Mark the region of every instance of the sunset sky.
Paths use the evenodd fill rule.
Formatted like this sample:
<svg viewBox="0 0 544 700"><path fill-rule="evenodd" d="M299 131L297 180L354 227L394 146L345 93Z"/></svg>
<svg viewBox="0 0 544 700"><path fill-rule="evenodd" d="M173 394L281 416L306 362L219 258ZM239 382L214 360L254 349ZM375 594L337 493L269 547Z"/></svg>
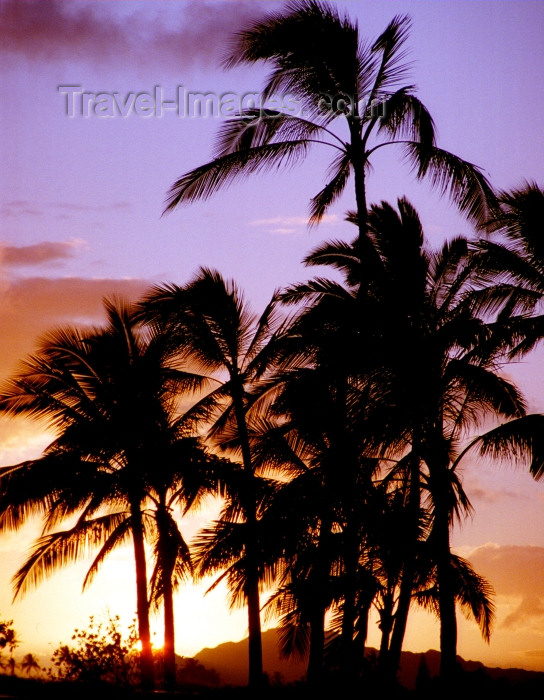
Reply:
<svg viewBox="0 0 544 700"><path fill-rule="evenodd" d="M202 264L236 280L256 310L262 310L275 288L308 278L312 273L299 262L317 243L330 238L352 239L353 231L343 216L354 205L350 187L318 229L307 229L308 202L323 186L329 153L315 149L300 167L246 179L208 199L161 217L166 191L179 175L210 159L221 116L191 116L166 105L191 92L238 96L259 92L266 71L261 65L224 71L220 63L233 32L249 20L287 5L282 1L228 0L156 0L94 1L0 0L0 226L0 326L1 330L0 379L10 375L41 333L62 323L100 323L102 296L119 293L135 300L151 283L188 281ZM396 14L410 14L413 23L408 43L418 95L436 120L440 146L482 167L496 188L509 189L529 179L544 185L544 3L537 1L387 1L334 2L358 20L362 35L372 41ZM460 617L459 654L488 664L544 669L544 483L535 482L523 468L468 460L461 471L476 514L454 532L454 544L495 587L498 616L490 646L481 641L477 626ZM103 569L87 592L80 595L85 565L65 570L12 606L11 580L40 526L32 522L23 532L0 537L0 619L13 619L24 651L50 654L60 641L68 641L75 626L86 626L90 614L119 613L127 623L134 617L135 601L131 549L119 551ZM394 151L376 158L367 189L371 203L407 195L420 213L428 239L435 246L454 234L473 235L470 226L424 183L417 183ZM203 599L203 587L185 588L176 597L177 652L185 655L246 634L245 611L228 614L222 589ZM0 419L0 466L38 456L51 438L32 422ZM531 411L544 411L544 352L542 348L524 363L504 370L524 389ZM413 616L405 647L416 652L438 647L438 623L424 613ZM217 509L214 504L182 528L187 538ZM378 643L377 628L373 628L369 642ZM157 644L162 634L156 619Z"/></svg>

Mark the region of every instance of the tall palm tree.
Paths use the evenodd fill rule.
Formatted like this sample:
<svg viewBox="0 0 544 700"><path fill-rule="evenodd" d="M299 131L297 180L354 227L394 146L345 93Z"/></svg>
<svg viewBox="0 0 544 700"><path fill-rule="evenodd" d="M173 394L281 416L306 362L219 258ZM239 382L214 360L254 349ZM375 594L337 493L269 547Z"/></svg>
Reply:
<svg viewBox="0 0 544 700"><path fill-rule="evenodd" d="M223 462L204 449L197 438L186 436L183 416L164 427L164 442L162 454L156 454L155 468L149 478L148 493L155 533L153 547L155 564L151 578L151 602L156 609L162 601L164 608L164 637L163 656L165 689L171 690L176 687L175 635L173 594L180 584L192 577L194 569L190 550L180 531L173 510L179 504L184 514L201 503L203 497L212 493L218 495L224 493L221 486L222 474L218 473L217 466L224 468Z"/></svg>
<svg viewBox="0 0 544 700"><path fill-rule="evenodd" d="M357 24L341 14L333 5L312 0L302 0L288 3L286 13L274 14L238 33L226 62L227 66L263 61L273 67L262 93L265 105L259 109L247 109L226 122L220 129L214 160L181 176L172 186L168 194L166 210L172 210L180 204L206 198L239 176L292 164L305 156L311 145L322 144L334 150L326 186L311 200L310 222L318 223L331 204L339 198L353 173L360 246L366 257L372 262L373 250L366 240L367 203L366 180L375 153L385 146L397 145L419 178L426 178L443 194L448 194L463 213L476 222L485 221L495 201L492 189L478 167L436 146L434 123L428 111L414 93L416 88L407 82L409 70L405 47L411 21L405 16L396 16L373 43L362 40ZM279 97L296 101L298 113L266 108L266 100ZM346 133L340 135L331 127L336 120L343 121Z"/></svg>
<svg viewBox="0 0 544 700"><path fill-rule="evenodd" d="M264 433L257 441L257 455L268 465L275 465L283 476L283 485L274 495L265 516L274 535L278 558L284 561L280 589L267 606L279 613L282 630L282 644L285 654L308 655L307 682L317 686L323 674L326 611L336 601L332 594L333 572L345 567L348 557L344 540L347 528L353 526L353 519L346 516L345 475L348 466L343 463L339 444L341 437L350 436L346 425L339 429L340 418L345 412L345 392L335 390L330 372L310 365L312 354L308 345L306 365L290 371L278 389ZM312 344L312 338L301 334L302 342ZM346 626L351 623L345 613ZM300 327L291 330L298 335Z"/></svg>
<svg viewBox="0 0 544 700"><path fill-rule="evenodd" d="M224 428L233 427L242 464L242 477L238 478L239 504L241 511L244 546L242 566L244 575L243 594L247 600L249 641L249 684L253 687L260 685L263 679L259 581L259 549L258 540L259 480L255 473L246 417L249 400L248 388L267 369L273 358L271 339L278 324L275 314L275 302L270 304L260 318L255 317L244 302L241 293L234 283L226 281L217 271L201 269L193 280L185 286L169 285L155 288L142 303L142 315L148 322L156 324L170 341L172 350L194 372L201 373L202 383L207 382L210 389L187 413L205 433L209 442L221 448Z"/></svg>
<svg viewBox="0 0 544 700"><path fill-rule="evenodd" d="M45 519L44 534L14 579L16 592L23 592L56 568L74 560L91 546L102 545L85 580L90 581L109 552L118 545L132 539L136 569L137 610L141 643L142 686L151 687L153 683L153 663L149 624L148 581L144 539L153 522L144 511L152 474L174 468L171 461L157 470L155 465L165 452L166 430L170 428L169 439L175 432L169 424L180 391L188 378L170 364L161 339L136 330L135 320L130 308L122 302L105 301L109 324L104 328L83 332L73 327L53 331L43 339L37 353L26 361L18 375L3 388L1 407L8 414L21 414L41 419L56 430L58 436L46 449L42 458L2 470L1 528L18 528L30 514L42 514ZM78 514L77 523L66 532L55 529L68 516Z"/></svg>
<svg viewBox="0 0 544 700"><path fill-rule="evenodd" d="M525 418L525 404L515 387L496 374L497 363L507 358L509 352L520 352L519 337L527 318L513 314L530 311L540 296L513 284L481 285L480 259L471 257L467 241L455 238L437 252L427 250L417 212L404 200L398 200L398 213L388 204L372 207L368 215L368 235L381 266L374 266L371 284L364 282L364 308L369 314L363 320L370 346L360 376L381 387L380 394L389 414L385 417L381 456L392 457L397 451L408 481L408 510L413 513L412 524L407 524L401 595L393 632L393 655L400 655L405 622L415 583L415 550L423 495L429 496L429 540L434 546L441 629L442 673L449 676L455 667L456 632L454 571L449 539L452 518L470 507L455 469L459 461L459 442L489 415L515 421L501 432L510 449L518 439L518 450L537 449L537 443L526 438L534 427L534 417ZM295 288L291 293L319 300L332 293L337 297L357 294L360 272L358 247L340 243L323 245L306 260L313 264L336 265L345 275L346 285L319 280ZM493 450L500 440L489 435L479 443Z"/></svg>

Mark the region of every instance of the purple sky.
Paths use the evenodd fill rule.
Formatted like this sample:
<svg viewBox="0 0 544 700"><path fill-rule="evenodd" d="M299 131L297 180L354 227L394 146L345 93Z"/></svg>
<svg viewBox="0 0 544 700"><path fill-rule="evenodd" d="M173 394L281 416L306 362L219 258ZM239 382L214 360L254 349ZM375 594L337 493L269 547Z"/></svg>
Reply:
<svg viewBox="0 0 544 700"><path fill-rule="evenodd" d="M80 86L85 93L117 95L117 101L129 106L137 94L162 92L165 101L173 101L180 86L187 92L258 93L266 71L261 67L245 67L227 72L218 67L232 32L254 16L280 9L286 3L237 0L32 2L4 0L0 3L1 92L0 129L1 190L0 195L0 316L3 332L0 372L4 377L31 347L36 335L57 323L99 321L101 295L121 291L134 299L151 282L186 282L202 263L235 278L258 310L262 308L275 288L311 275L299 262L305 253L326 238L352 238L352 226L343 222L344 212L354 206L350 188L318 229L307 230L308 200L322 188L329 156L325 149L313 151L302 166L241 181L205 202L192 205L161 218L166 191L180 174L210 159L220 118L180 116L169 110L161 116L113 116L67 116L65 86ZM359 24L363 37L376 38L395 14L410 14L413 24L408 42L418 94L437 122L440 146L482 167L497 188L511 188L525 179L544 183L543 132L544 96L544 4L540 2L436 1L338 2ZM467 552L480 548L474 555L483 574L517 558L526 569L525 586L496 584L500 607L499 625L490 648L478 643L476 627L462 631L460 653L496 660L509 653L508 663L544 667L544 588L526 583L544 571L544 484L535 484L524 472L473 464L466 467L466 484L478 514L456 536L456 543ZM416 184L394 150L377 158L369 183L369 201L390 200L406 194L420 212L428 238L435 244L458 233L472 234L470 226L423 183ZM53 597L40 633L34 628L40 592L9 608L9 580L22 544L12 538L0 551L6 558L0 583L0 614L18 619L28 647L31 635L54 643L73 628L73 616L52 635L51 620L59 618ZM0 460L7 465L39 452L46 439L26 424L0 423ZM526 391L533 410L544 410L539 358L511 370ZM243 634L241 618L231 618L194 644L201 646ZM108 601L92 591L72 606L85 612L79 624ZM423 628L414 628L410 642L416 649ZM180 638L181 654L198 650Z"/></svg>

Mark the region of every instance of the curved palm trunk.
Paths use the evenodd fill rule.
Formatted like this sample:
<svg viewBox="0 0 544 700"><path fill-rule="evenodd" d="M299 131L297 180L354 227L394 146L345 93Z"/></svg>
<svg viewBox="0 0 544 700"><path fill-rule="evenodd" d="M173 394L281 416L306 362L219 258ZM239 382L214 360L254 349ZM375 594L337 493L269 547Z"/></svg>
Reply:
<svg viewBox="0 0 544 700"><path fill-rule="evenodd" d="M350 131L352 155L352 162L354 171L355 191L357 214L357 221L359 233L359 238L358 243L360 251L364 250L364 243L366 240L368 215L367 210L366 187L364 167L365 162L364 153L364 149L359 130L358 124L350 122Z"/></svg>
<svg viewBox="0 0 544 700"><path fill-rule="evenodd" d="M256 517L255 508L246 509L246 521L248 533L246 541L246 593L248 601L248 634L249 656L249 668L248 685L253 688L261 686L263 682L262 646L261 631L259 583L257 552L257 546L255 534L256 526Z"/></svg>
<svg viewBox="0 0 544 700"><path fill-rule="evenodd" d="M349 121L350 133L350 146L352 154L351 160L354 173L354 182L356 205L358 233L358 237L355 243L355 248L361 264L361 277L357 296L360 302L364 298L367 287L364 277L365 264L369 263L369 258L375 258L376 253L372 245L370 245L367 236L368 216L366 190L364 146L357 121Z"/></svg>
<svg viewBox="0 0 544 700"><path fill-rule="evenodd" d="M389 583L387 592L384 596L383 607L380 613L380 625L381 635L378 659L378 667L382 670L388 671L388 657L391 632L393 627L394 617L393 613L394 603L393 586Z"/></svg>
<svg viewBox="0 0 544 700"><path fill-rule="evenodd" d="M134 550L136 574L137 611L139 635L142 647L140 655L141 665L141 685L143 690L152 690L154 686L154 678L153 659L149 619L149 605L147 591L147 571L144 542L144 536L140 505L138 501L134 500L131 503L132 534Z"/></svg>
<svg viewBox="0 0 544 700"><path fill-rule="evenodd" d="M173 593L173 574L177 555L172 553L168 534L169 530L169 525L165 514L167 507L163 493L161 494L156 516L159 529L159 546L162 559L162 591L164 611L164 642L163 646L164 682L165 690L174 690L176 686L175 636L175 627Z"/></svg>

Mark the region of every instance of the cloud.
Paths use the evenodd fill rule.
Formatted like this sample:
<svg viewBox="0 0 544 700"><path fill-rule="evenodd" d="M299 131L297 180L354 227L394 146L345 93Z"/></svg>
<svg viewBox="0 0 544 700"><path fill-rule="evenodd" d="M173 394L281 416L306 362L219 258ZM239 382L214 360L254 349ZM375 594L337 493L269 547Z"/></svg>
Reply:
<svg viewBox="0 0 544 700"><path fill-rule="evenodd" d="M521 602L514 612L508 615L502 623L502 627L507 628L513 628L521 626L527 626L528 624L544 620L544 602L538 597L531 596L522 598Z"/></svg>
<svg viewBox="0 0 544 700"><path fill-rule="evenodd" d="M544 659L544 649L538 649L534 650L528 650L524 652L524 655L531 658L542 659Z"/></svg>
<svg viewBox="0 0 544 700"><path fill-rule="evenodd" d="M8 267L41 265L41 264L73 257L73 252L75 248L84 244L84 241L77 239L63 242L42 242L25 246L5 245L0 245L0 260L2 264Z"/></svg>
<svg viewBox="0 0 544 700"><path fill-rule="evenodd" d="M131 206L128 202L120 201L103 204L91 205L66 202L54 202L37 204L26 200L15 200L3 203L0 207L0 215L5 218L17 218L23 216L63 215L67 212L109 212L129 209Z"/></svg>
<svg viewBox="0 0 544 700"><path fill-rule="evenodd" d="M46 446L54 439L54 432L48 432L42 423L38 430L36 422L28 418L3 416L0 425L0 465L5 466L18 464L29 459L34 459L41 455Z"/></svg>
<svg viewBox="0 0 544 700"><path fill-rule="evenodd" d="M503 501L516 502L527 498L515 491L504 488L498 488L489 486L483 483L477 478L471 475L464 479L464 484L465 490L469 495L472 502L480 502L495 505Z"/></svg>
<svg viewBox="0 0 544 700"><path fill-rule="evenodd" d="M119 58L145 61L164 62L174 70L193 64L218 64L225 46L233 33L253 19L277 8L282 3L269 1L256 3L252 0L187 0L175 3L165 2L109 3L95 0L73 3L57 0L3 0L0 6L0 44L6 53L24 56L32 60L75 60L105 63L119 62Z"/></svg>
<svg viewBox="0 0 544 700"><path fill-rule="evenodd" d="M487 544L473 550L468 557L475 567L477 571L491 580L498 594L513 595L511 594L544 596L544 547L516 545L505 545Z"/></svg>
<svg viewBox="0 0 544 700"><path fill-rule="evenodd" d="M308 224L308 218L303 216L280 216L253 220L249 222L250 225L269 228L269 233L281 235L291 234L299 232L302 227L307 228ZM336 224L339 220L338 215L325 215L322 219L322 223L327 224Z"/></svg>
<svg viewBox="0 0 544 700"><path fill-rule="evenodd" d="M516 629L521 627L536 626L541 630L544 623L544 547L532 546L487 544L472 551L468 556L476 571L492 584L498 597L510 598L515 608L506 615L500 626L504 628Z"/></svg>
<svg viewBox="0 0 544 700"><path fill-rule="evenodd" d="M0 356L0 377L5 378L13 372L20 361L34 348L37 338L52 328L67 324L99 324L104 318L103 297L116 295L125 297L129 300L138 300L150 285L143 279L89 279L76 277L51 279L39 277L33 277L5 283L0 300L0 325L3 337L3 350Z"/></svg>

